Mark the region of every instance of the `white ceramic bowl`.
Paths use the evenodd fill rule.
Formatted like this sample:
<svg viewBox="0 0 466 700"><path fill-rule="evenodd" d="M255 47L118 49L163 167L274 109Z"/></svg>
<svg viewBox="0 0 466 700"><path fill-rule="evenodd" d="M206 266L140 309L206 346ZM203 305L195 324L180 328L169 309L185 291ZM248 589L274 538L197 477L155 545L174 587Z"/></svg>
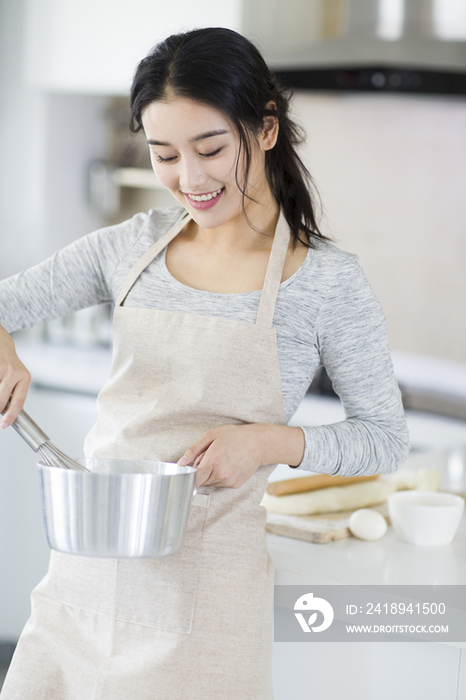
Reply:
<svg viewBox="0 0 466 700"><path fill-rule="evenodd" d="M447 544L451 542L459 526L466 502L460 496L439 492L411 490L392 493L388 497L388 506L391 523L397 536L408 543L425 546Z"/></svg>

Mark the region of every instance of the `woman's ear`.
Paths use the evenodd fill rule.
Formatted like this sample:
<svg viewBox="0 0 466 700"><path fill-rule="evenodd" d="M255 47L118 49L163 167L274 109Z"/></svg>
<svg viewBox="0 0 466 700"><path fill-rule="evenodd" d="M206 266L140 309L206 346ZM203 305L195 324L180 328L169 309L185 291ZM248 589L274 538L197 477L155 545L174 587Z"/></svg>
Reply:
<svg viewBox="0 0 466 700"><path fill-rule="evenodd" d="M270 150L275 146L278 136L279 126L278 117L271 115L263 118L261 136L261 143L264 150ZM264 106L269 110L277 111L276 103L274 101L270 101Z"/></svg>

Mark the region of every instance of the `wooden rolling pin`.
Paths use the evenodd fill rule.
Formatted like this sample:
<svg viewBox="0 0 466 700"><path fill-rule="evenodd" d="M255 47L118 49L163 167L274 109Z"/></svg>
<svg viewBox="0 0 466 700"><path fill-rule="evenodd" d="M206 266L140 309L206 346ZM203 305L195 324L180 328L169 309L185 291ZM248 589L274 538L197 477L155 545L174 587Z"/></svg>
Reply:
<svg viewBox="0 0 466 700"><path fill-rule="evenodd" d="M268 485L267 491L270 495L279 496L287 495L336 486L342 486L357 482L371 481L377 479L379 475L348 477L336 476L332 476L325 474L320 474L273 482Z"/></svg>

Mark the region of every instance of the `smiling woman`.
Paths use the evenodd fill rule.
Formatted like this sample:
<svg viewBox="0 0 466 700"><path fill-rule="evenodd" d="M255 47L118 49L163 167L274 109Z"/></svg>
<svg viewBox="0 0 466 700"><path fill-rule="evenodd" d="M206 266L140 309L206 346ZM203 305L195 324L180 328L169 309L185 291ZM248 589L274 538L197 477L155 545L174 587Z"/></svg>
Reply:
<svg viewBox="0 0 466 700"><path fill-rule="evenodd" d="M236 127L222 112L209 106L169 94L167 99L149 104L142 113L142 122L149 146L153 168L160 181L195 218L167 246L166 261L171 274L182 283L194 288L212 292L243 292L261 289L279 212L278 204L272 194L265 170L265 153L276 144L279 123L275 117L268 118L259 134L248 143L251 156L246 191L245 187L245 164ZM301 266L308 249L299 241L296 248L288 253L285 274L290 276ZM251 236L251 228L261 231L261 235ZM250 269L253 253L255 271Z"/></svg>
<svg viewBox="0 0 466 700"><path fill-rule="evenodd" d="M227 221L242 217L242 194L236 181L238 176L244 181L244 163L239 175L237 169L240 141L234 126L220 111L187 99L167 96L167 101L153 102L143 110L142 121L149 146L153 168L160 181L188 211L209 211L208 215L198 218L204 228L213 229ZM261 146L264 141L264 149L272 139L267 132L268 139L261 135L254 152L253 162L257 172L250 175L249 197L263 197L266 192L272 200L264 168L264 160L261 156ZM271 200L262 205L270 207ZM222 207L216 206L222 199ZM159 134L165 136L156 138Z"/></svg>
<svg viewBox="0 0 466 700"><path fill-rule="evenodd" d="M179 155L169 149L181 144L176 132L171 139L153 131L163 127L151 121L150 111L160 109L176 100L181 100L177 111L183 123L183 108L193 110L200 116L204 108L209 109L208 120L199 124L200 131L193 130L183 136L191 146L198 146L198 153L205 160L220 157L225 167L228 162L234 170L234 180L242 196L243 207L247 198L251 202L252 193L246 191L253 174L250 170L255 159L260 172L254 174L267 177L265 193L280 203L291 230L293 245L300 241L312 245L312 240L325 239L319 230L311 193L313 181L294 148L302 141L300 129L289 117L289 94L280 85L255 47L238 34L225 28L190 31L181 42L178 35L170 37L156 47L138 66L131 90L132 130L136 132L144 127L149 144L155 143L155 157L151 151L154 170L157 162L176 161ZM193 186L189 185L187 194L209 194L216 189L201 188L196 181ZM210 133L226 131L226 141L222 142ZM208 144L198 144L207 138ZM186 207L186 199L180 202ZM228 169L228 178L233 176Z"/></svg>
<svg viewBox="0 0 466 700"><path fill-rule="evenodd" d="M98 397L99 418L85 439L85 456L174 462L195 465L198 495L193 499L184 543L178 554L155 560L97 560L53 553L49 573L32 594L33 612L20 640L1 697L9 700L94 700L98 698L152 700L272 700L272 617L274 570L266 548L265 509L259 506L276 463L344 476L393 471L403 462L408 449L406 423L390 359L383 313L354 255L336 249L318 230L308 174L297 154L298 130L288 116L288 98L252 43L228 29L209 28L172 36L153 49L137 68L131 93L133 131L144 129L156 174L181 205L134 216L132 220L85 236L47 261L0 284L0 412L11 398L3 423L9 425L22 407L30 379L7 332L108 300L115 304L113 357L110 377ZM349 418L325 427L287 426L318 368L324 364Z"/></svg>

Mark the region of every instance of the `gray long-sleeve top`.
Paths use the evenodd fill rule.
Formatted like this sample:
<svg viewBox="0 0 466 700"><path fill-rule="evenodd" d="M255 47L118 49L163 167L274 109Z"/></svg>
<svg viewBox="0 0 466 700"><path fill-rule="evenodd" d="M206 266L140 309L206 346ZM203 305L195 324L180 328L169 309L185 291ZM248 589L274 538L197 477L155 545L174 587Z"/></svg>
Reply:
<svg viewBox="0 0 466 700"><path fill-rule="evenodd" d="M286 420L294 414L318 368L324 366L345 409L346 420L330 425L303 428L305 436L305 452L300 468L329 474L354 475L391 472L402 464L408 453L408 434L400 393L392 367L383 312L355 256L325 242L318 242L316 248L310 249L303 264L295 274L280 285L273 323L276 332ZM121 224L96 231L76 241L40 264L0 282L0 322L9 332L27 328L89 306L115 301L129 271L142 254L187 212L181 207L170 207L139 214ZM206 292L187 287L175 279L166 268L164 250L139 277L126 299L125 305L237 319L250 323L255 323L261 291L229 294Z"/></svg>

